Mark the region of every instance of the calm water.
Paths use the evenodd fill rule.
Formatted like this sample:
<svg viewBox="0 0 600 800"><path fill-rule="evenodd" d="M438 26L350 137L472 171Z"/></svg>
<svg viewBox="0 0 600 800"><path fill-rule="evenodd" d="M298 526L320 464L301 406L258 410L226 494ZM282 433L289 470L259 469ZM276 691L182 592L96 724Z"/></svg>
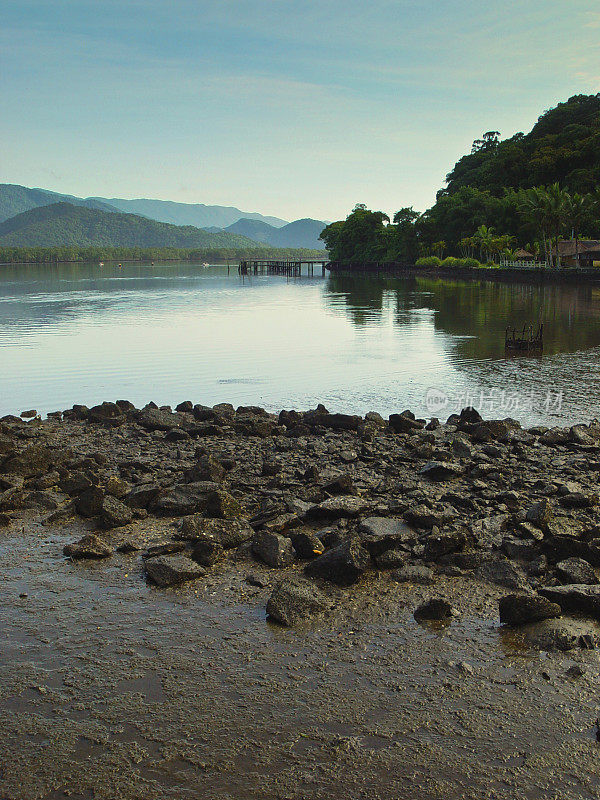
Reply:
<svg viewBox="0 0 600 800"><path fill-rule="evenodd" d="M129 399L137 405L150 401L174 405L185 398L202 403L259 404L271 409L312 407L322 401L332 410L362 413L374 409L386 415L409 407L420 415L444 417L467 404L476 404L486 416L512 416L529 423L587 420L600 415L600 288L482 284L427 280L380 280L256 277L240 279L235 269L177 264L153 266L72 265L0 268L0 362L2 369L0 413L15 413L32 407L41 412L67 408L76 402L90 405L106 399ZM506 324L536 323L541 318L545 326L545 350L542 358L505 358L503 340Z"/></svg>

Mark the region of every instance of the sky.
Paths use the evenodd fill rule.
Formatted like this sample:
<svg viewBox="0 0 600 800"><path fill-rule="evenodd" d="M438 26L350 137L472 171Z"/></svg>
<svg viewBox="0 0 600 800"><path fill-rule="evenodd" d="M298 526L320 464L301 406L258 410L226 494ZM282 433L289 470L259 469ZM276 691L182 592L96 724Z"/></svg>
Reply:
<svg viewBox="0 0 600 800"><path fill-rule="evenodd" d="M0 180L83 196L142 197L233 206L290 220L303 217L331 220L345 217L357 202L390 213L408 204L421 211L430 206L454 163L484 131L499 130L504 137L529 129L543 111L574 94L600 92L600 9L596 0L369 0L0 0Z"/></svg>

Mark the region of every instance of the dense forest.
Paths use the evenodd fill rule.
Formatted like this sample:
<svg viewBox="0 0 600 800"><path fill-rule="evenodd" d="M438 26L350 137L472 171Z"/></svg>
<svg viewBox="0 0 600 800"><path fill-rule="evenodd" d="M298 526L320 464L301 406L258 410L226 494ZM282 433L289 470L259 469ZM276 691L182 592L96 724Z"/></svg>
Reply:
<svg viewBox="0 0 600 800"><path fill-rule="evenodd" d="M599 95L575 96L544 113L528 134L519 133L503 142L498 131L490 131L474 142L471 152L460 159L446 178L446 187L439 191L434 206L421 214L408 206L397 212L392 220L383 212L370 210L359 204L346 219L327 226L321 235L334 261L414 261L421 257L439 260L445 256L492 262L502 257L511 258L518 248L524 248L536 256L552 263L557 240L561 238L597 238L600 234L600 99Z"/></svg>
<svg viewBox="0 0 600 800"><path fill-rule="evenodd" d="M269 247L231 248L191 248L153 247L149 248L135 247L31 247L5 247L0 244L0 264L77 262L174 261L183 261L215 263L227 260L236 261L244 259L285 259L294 260L323 258L323 251L299 248L273 248Z"/></svg>

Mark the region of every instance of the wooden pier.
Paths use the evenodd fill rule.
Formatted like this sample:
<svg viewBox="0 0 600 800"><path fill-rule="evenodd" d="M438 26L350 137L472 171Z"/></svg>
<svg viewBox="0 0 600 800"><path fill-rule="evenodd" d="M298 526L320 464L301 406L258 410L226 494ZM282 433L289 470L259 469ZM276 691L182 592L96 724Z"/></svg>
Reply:
<svg viewBox="0 0 600 800"><path fill-rule="evenodd" d="M301 277L303 266L306 266L306 275L313 277L315 268L321 268L321 275L324 277L330 262L326 259L321 260L305 260L299 261L277 260L241 260L238 269L238 275L282 275L296 277Z"/></svg>

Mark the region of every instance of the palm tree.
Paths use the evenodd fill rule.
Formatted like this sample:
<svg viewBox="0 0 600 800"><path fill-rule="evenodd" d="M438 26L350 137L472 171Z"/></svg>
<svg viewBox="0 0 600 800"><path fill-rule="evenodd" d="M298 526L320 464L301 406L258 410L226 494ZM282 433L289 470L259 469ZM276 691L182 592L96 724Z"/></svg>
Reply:
<svg viewBox="0 0 600 800"><path fill-rule="evenodd" d="M494 230L493 227L488 227L482 224L477 230L473 236L473 240L479 245L480 259L483 260L484 252L488 258L493 250L493 234Z"/></svg>
<svg viewBox="0 0 600 800"><path fill-rule="evenodd" d="M439 241L432 244L431 246L433 250L437 257L441 259L445 250L447 246L445 241Z"/></svg>
<svg viewBox="0 0 600 800"><path fill-rule="evenodd" d="M553 266L551 238L554 223L550 200L547 190L543 187L535 187L521 192L518 199L519 209L523 215L527 217L529 221L538 227L542 236L544 252L546 262Z"/></svg>
<svg viewBox="0 0 600 800"><path fill-rule="evenodd" d="M562 231L564 230L567 212L567 202L568 193L562 190L557 181L545 190L546 197L547 211L550 225L555 235L556 267L560 268L561 264L560 260L559 243Z"/></svg>
<svg viewBox="0 0 600 800"><path fill-rule="evenodd" d="M571 234L575 241L575 256L576 266L579 267L579 240L581 231L583 226L592 219L593 213L597 208L598 202L591 194L582 195L577 192L571 195L565 193L565 222L571 230Z"/></svg>

